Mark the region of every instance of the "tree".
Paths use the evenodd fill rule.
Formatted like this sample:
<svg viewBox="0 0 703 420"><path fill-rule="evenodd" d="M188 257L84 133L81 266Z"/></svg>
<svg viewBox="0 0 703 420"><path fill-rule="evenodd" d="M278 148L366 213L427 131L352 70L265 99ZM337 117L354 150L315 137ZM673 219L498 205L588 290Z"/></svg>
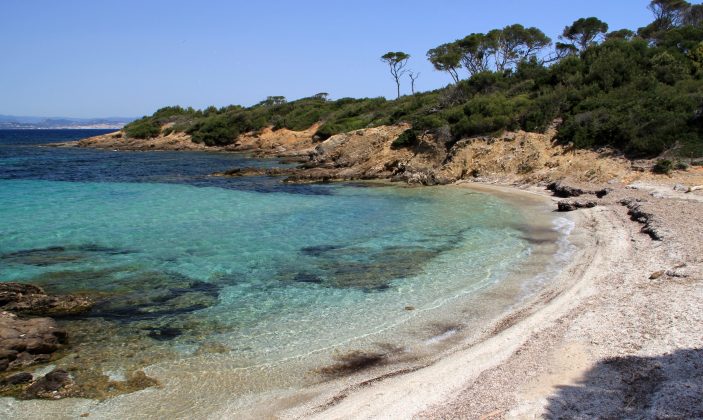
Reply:
<svg viewBox="0 0 703 420"><path fill-rule="evenodd" d="M564 28L561 38L569 41L581 51L583 51L597 40L597 38L608 31L608 24L595 17L591 17L587 18L581 18L575 21L571 25Z"/></svg>
<svg viewBox="0 0 703 420"><path fill-rule="evenodd" d="M283 96L268 96L266 99L258 103L257 105L264 106L272 106L285 104L287 101L285 97Z"/></svg>
<svg viewBox="0 0 703 420"><path fill-rule="evenodd" d="M616 39L631 40L635 35L635 34L632 30L626 29L621 29L619 30L611 31L605 35L605 39L607 40Z"/></svg>
<svg viewBox="0 0 703 420"><path fill-rule="evenodd" d="M419 78L420 74L421 73L414 73L413 71L409 71L408 74L411 81L411 91L414 96L415 92L415 83L418 78Z"/></svg>
<svg viewBox="0 0 703 420"><path fill-rule="evenodd" d="M545 35L542 31L534 27L526 28L519 24L514 24L501 29L496 29L491 31L486 35L494 57L496 70L502 72L514 66L521 61L526 60L531 57L536 55L542 49L551 44L551 39Z"/></svg>
<svg viewBox="0 0 703 420"><path fill-rule="evenodd" d="M655 21L660 23L659 27L664 30L679 26L683 23L685 15L691 6L691 4L684 0L652 0L648 7L655 17Z"/></svg>
<svg viewBox="0 0 703 420"><path fill-rule="evenodd" d="M703 26L703 3L698 5L694 5L690 7L686 14L684 18L684 22L686 25L699 26Z"/></svg>
<svg viewBox="0 0 703 420"><path fill-rule="evenodd" d="M571 44L559 42L555 43L555 48L554 52L545 58L540 61L542 65L551 63L559 61L566 57L576 55L578 52L578 48Z"/></svg>
<svg viewBox="0 0 703 420"><path fill-rule="evenodd" d="M389 52L381 57L381 60L389 65L390 72L396 83L397 87L397 98L400 98L400 80L403 75L407 72L406 68L410 55L403 52Z"/></svg>
<svg viewBox="0 0 703 420"><path fill-rule="evenodd" d="M647 39L654 40L658 40L664 32L684 24L691 8L691 4L684 0L652 0L647 8L653 13L655 20L648 25L638 30L639 35Z"/></svg>
<svg viewBox="0 0 703 420"><path fill-rule="evenodd" d="M491 51L495 51L495 44L492 39L484 34L477 33L473 33L456 42L461 52L461 65L469 71L469 76L486 71L490 70L490 63Z"/></svg>
<svg viewBox="0 0 703 420"><path fill-rule="evenodd" d="M445 71L449 73L455 83L459 82L458 70L461 66L462 51L456 43L447 43L432 49L427 52L427 57L437 71Z"/></svg>

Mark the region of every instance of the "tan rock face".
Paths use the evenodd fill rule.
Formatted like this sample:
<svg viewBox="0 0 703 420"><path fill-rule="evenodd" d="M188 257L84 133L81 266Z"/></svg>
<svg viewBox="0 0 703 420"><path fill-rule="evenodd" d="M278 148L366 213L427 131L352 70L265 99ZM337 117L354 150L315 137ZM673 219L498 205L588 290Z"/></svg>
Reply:
<svg viewBox="0 0 703 420"><path fill-rule="evenodd" d="M554 143L555 128L543 134L520 131L504 133L497 137L479 137L460 141L450 150L450 159L442 169L442 174L449 178L460 179L470 177L497 178L503 181L516 181L529 183L550 181L565 178L590 182L602 182L631 173L629 162L621 158L617 158L587 150L574 150Z"/></svg>
<svg viewBox="0 0 703 420"><path fill-rule="evenodd" d="M311 150L314 146L314 142L313 138L320 125L316 124L305 130L301 131L296 131L285 129L273 130L270 126L256 133L247 133L239 136L234 144L224 148L225 150L242 151L257 151L268 152L289 153L302 150Z"/></svg>

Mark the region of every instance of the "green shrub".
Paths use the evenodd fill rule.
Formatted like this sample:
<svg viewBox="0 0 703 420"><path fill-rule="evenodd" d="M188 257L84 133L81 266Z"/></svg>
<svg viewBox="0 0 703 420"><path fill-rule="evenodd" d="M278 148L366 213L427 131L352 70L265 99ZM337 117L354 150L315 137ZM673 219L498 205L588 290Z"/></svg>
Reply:
<svg viewBox="0 0 703 420"><path fill-rule="evenodd" d="M659 159L656 163L652 169L653 172L659 174L670 174L673 168L673 164L671 160L663 159Z"/></svg>
<svg viewBox="0 0 703 420"><path fill-rule="evenodd" d="M219 115L215 114L211 114L211 116L199 121L187 132L192 136L192 140L197 143L203 143L209 146L220 146L233 143L240 133L235 115L229 114Z"/></svg>
<svg viewBox="0 0 703 420"><path fill-rule="evenodd" d="M689 167L690 166L685 163L680 161L677 161L674 165L674 169L679 170L687 170Z"/></svg>
<svg viewBox="0 0 703 420"><path fill-rule="evenodd" d="M123 129L128 138L142 139L146 139L158 136L161 131L161 126L154 120L148 117L144 117L126 125Z"/></svg>
<svg viewBox="0 0 703 420"><path fill-rule="evenodd" d="M413 129L408 129L402 133L392 142L391 147L393 149L398 149L412 146L417 144L418 138L416 131Z"/></svg>
<svg viewBox="0 0 703 420"><path fill-rule="evenodd" d="M322 140L326 140L333 135L361 129L368 127L370 121L362 117L355 118L347 118L325 123L318 129L315 135Z"/></svg>
<svg viewBox="0 0 703 420"><path fill-rule="evenodd" d="M454 140L477 135L492 134L506 130L513 130L519 127L520 118L529 101L525 98L520 96L511 98L508 98L500 94L477 97L467 103L463 108L464 116L457 122L451 125L451 130Z"/></svg>

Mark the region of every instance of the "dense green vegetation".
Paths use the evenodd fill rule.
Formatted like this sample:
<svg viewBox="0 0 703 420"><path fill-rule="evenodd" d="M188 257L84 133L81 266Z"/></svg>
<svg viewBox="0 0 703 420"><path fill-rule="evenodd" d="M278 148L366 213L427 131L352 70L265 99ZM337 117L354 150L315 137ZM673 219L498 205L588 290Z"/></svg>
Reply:
<svg viewBox="0 0 703 420"><path fill-rule="evenodd" d="M682 0L653 0L649 7L655 17L652 23L635 31L621 29L609 32L608 24L593 17L580 19L566 27L556 43L538 29L512 25L483 34L474 33L431 49L426 56L437 70L449 74L454 83L442 89L401 97L391 101L381 98L327 100L327 93L288 102L283 97L271 97L252 107L233 106L200 110L169 106L124 127L128 137L146 138L158 135L161 126L168 124L168 130L190 133L194 141L212 145L231 144L240 133L259 130L268 126L300 130L320 122L316 138L323 140L335 134L379 125L409 122L414 126L394 147L405 147L413 144L419 132L433 132L449 146L463 138L521 128L530 131L544 130L555 120L560 119L558 141L580 148L612 147L634 157L652 157L667 151L678 157L703 156L703 4L692 5ZM401 51L384 57L399 88L409 56Z"/></svg>

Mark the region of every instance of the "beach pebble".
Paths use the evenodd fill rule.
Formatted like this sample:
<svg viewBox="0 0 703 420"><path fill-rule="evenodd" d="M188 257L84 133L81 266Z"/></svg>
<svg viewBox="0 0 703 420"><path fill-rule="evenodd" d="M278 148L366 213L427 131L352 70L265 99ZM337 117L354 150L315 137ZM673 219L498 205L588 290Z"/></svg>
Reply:
<svg viewBox="0 0 703 420"><path fill-rule="evenodd" d="M657 279L664 275L665 271L666 270L658 270L660 271L653 272L649 277L649 279Z"/></svg>

